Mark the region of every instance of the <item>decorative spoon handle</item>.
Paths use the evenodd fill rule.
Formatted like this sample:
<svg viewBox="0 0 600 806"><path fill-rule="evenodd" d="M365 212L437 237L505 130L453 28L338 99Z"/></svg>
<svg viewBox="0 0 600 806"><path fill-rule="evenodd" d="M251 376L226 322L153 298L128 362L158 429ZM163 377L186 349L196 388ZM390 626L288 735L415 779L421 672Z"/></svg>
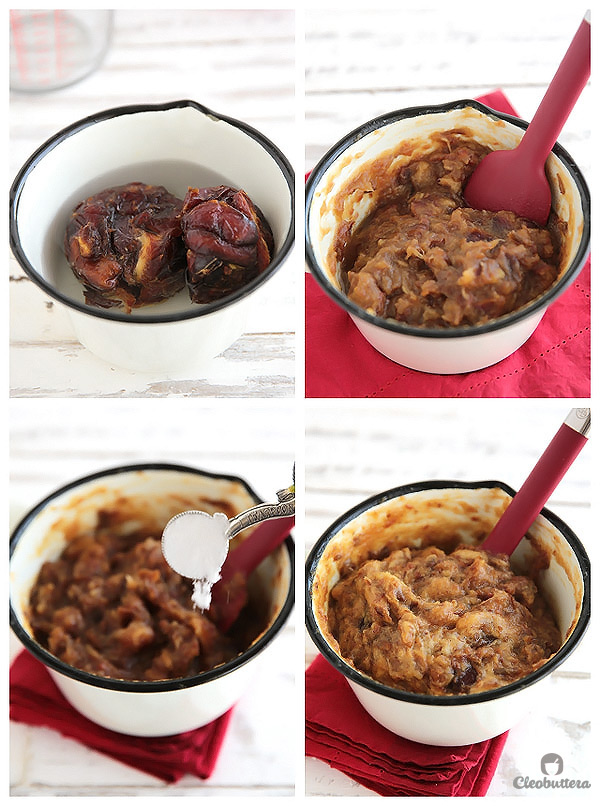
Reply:
<svg viewBox="0 0 600 806"><path fill-rule="evenodd" d="M270 519L286 517L291 516L295 514L295 498L294 485L290 487L277 492L278 502L273 504L263 503L249 509L230 519L227 534L228 539L231 539L240 532L249 527Z"/></svg>
<svg viewBox="0 0 600 806"><path fill-rule="evenodd" d="M229 584L235 575L240 572L247 578L262 561L284 541L294 527L295 499L295 467L294 469L294 483L288 488L277 492L278 504L261 504L231 519L227 535L229 539L247 527L259 524L250 536L229 552L221 570L220 579L213 588L213 600L217 614L217 623L222 632L227 632L238 616L246 601L246 589L230 589Z"/></svg>
<svg viewBox="0 0 600 806"><path fill-rule="evenodd" d="M490 552L511 554L541 511L550 496L587 441L591 423L591 413L589 408L578 408L571 411L520 489L480 547Z"/></svg>

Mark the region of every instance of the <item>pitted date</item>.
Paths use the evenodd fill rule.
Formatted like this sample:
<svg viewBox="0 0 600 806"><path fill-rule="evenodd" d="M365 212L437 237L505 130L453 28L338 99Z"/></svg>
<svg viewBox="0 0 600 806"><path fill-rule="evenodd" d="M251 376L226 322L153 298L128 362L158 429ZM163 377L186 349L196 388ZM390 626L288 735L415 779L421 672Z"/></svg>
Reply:
<svg viewBox="0 0 600 806"><path fill-rule="evenodd" d="M122 306L128 310L168 298L185 286L185 249L181 236L181 215L183 202L171 194L163 187L134 182L121 186L107 189L94 195L77 205L66 228L64 247L66 256L75 275L83 283L86 303L100 307Z"/></svg>
<svg viewBox="0 0 600 806"><path fill-rule="evenodd" d="M182 229L187 252L187 283L191 299L197 303L207 303L221 298L245 285L261 273L270 263L274 245L272 231L262 212L253 203L244 191L225 186L209 188L189 188L183 204Z"/></svg>

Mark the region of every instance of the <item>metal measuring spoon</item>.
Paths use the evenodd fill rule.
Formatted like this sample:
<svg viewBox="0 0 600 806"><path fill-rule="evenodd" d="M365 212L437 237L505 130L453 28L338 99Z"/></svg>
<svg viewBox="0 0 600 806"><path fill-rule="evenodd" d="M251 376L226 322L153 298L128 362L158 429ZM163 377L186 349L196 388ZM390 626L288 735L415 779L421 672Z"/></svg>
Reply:
<svg viewBox="0 0 600 806"><path fill-rule="evenodd" d="M226 563L231 539L245 529L273 519L288 519L281 531L259 527L230 555L234 564L247 575L288 535L292 524L288 521L295 513L295 483L287 488L277 491L277 503L261 503L229 519L222 513L209 514L199 510L188 510L173 517L164 528L161 543L163 555L171 568L181 575L194 580L193 602L199 609L206 610L211 604L212 587L221 579L221 570Z"/></svg>

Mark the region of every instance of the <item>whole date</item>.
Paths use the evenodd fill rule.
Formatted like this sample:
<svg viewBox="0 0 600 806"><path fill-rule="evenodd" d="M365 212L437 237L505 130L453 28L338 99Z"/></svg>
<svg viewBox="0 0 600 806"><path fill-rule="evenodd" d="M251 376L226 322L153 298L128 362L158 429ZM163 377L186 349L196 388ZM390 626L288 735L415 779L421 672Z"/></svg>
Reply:
<svg viewBox="0 0 600 806"><path fill-rule="evenodd" d="M187 249L187 283L191 299L198 303L206 303L218 299L244 286L260 273L269 265L273 248L273 234L264 216L243 190L235 190L227 185L210 188L189 188L183 204L182 226L184 239Z"/></svg>
<svg viewBox="0 0 600 806"><path fill-rule="evenodd" d="M66 228L64 248L66 256L76 276L83 284L87 304L103 307L121 306L130 309L166 299L184 287L185 250L181 237L181 215L183 203L163 187L136 182L101 191L77 205Z"/></svg>

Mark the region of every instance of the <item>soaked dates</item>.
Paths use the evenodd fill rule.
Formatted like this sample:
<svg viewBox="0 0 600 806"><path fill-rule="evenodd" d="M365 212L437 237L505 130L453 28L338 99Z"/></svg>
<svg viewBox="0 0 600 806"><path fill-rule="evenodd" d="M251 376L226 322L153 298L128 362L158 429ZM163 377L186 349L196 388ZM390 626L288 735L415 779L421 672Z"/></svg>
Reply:
<svg viewBox="0 0 600 806"><path fill-rule="evenodd" d="M182 201L171 194L163 187L134 183L108 189L94 195L77 205L67 226L65 238L65 253L74 273L84 285L86 303L100 307L120 306L129 309L157 302L169 297L184 287L185 248L181 239L181 219Z"/></svg>
<svg viewBox="0 0 600 806"><path fill-rule="evenodd" d="M76 206L67 225L64 243L66 257L75 275L83 285L86 303L105 308L118 306L127 310L162 301L187 286L192 303L207 303L220 299L248 283L269 265L274 247L273 236L268 222L244 191L225 186L206 188L189 188L184 202L161 187L134 182L98 192Z"/></svg>
<svg viewBox="0 0 600 806"><path fill-rule="evenodd" d="M273 250L273 237L270 227L261 211L253 203L244 191L225 186L209 188L189 188L183 204L182 228L187 251L187 283L191 299L197 303L206 303L220 298L244 286L264 270L269 264Z"/></svg>

